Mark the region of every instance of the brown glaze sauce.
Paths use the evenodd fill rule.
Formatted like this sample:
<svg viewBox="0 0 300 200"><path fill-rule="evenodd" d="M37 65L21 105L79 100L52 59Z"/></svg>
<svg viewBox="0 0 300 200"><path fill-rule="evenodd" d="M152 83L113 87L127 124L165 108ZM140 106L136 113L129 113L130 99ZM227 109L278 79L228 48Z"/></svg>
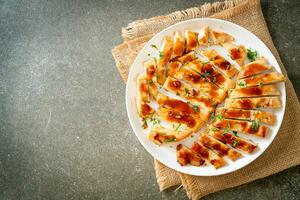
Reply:
<svg viewBox="0 0 300 200"><path fill-rule="evenodd" d="M253 64L248 64L250 65L246 66L246 68L243 74L243 77L246 77L251 75L256 74L260 72L264 71L268 69L268 67L262 64L258 63L251 63Z"/></svg>
<svg viewBox="0 0 300 200"><path fill-rule="evenodd" d="M194 118L187 113L183 112L178 112L171 110L168 111L167 119L168 121L180 123L186 124L187 126L191 128L195 126L196 124L196 122Z"/></svg>
<svg viewBox="0 0 300 200"><path fill-rule="evenodd" d="M273 78L271 74L264 74L264 75L257 77L250 77L243 79L246 84L248 84L252 85L257 84L257 85L261 82L262 82L266 81L270 79L272 80Z"/></svg>
<svg viewBox="0 0 300 200"><path fill-rule="evenodd" d="M221 85L226 81L224 76L218 72L214 70L211 64L204 64L200 72L202 75L206 76L206 77L209 81L218 85Z"/></svg>
<svg viewBox="0 0 300 200"><path fill-rule="evenodd" d="M182 55L184 50L184 46L182 45L184 45L180 40L176 40L176 42L174 44L173 50L173 54L178 55Z"/></svg>
<svg viewBox="0 0 300 200"><path fill-rule="evenodd" d="M196 142L195 141L191 149L193 151L200 155L202 157L206 159L209 159L209 152Z"/></svg>
<svg viewBox="0 0 300 200"><path fill-rule="evenodd" d="M227 133L223 134L224 135L220 134L219 133L217 137L221 137L224 142L228 144L233 145L234 141L238 141L238 143L235 143L235 147L241 149L247 150L248 152L252 152L256 147L256 146L246 142L247 141L244 141L240 139L239 138Z"/></svg>
<svg viewBox="0 0 300 200"><path fill-rule="evenodd" d="M171 62L169 66L168 75L172 77L176 74L177 70L180 68L181 64L179 61L175 61Z"/></svg>
<svg viewBox="0 0 300 200"><path fill-rule="evenodd" d="M152 110L152 109L147 103L143 103L141 106L141 111L140 111L142 116L146 116L150 114Z"/></svg>
<svg viewBox="0 0 300 200"><path fill-rule="evenodd" d="M204 105L208 107L212 107L213 103L212 100L200 97L197 95L198 96L194 96L194 99L199 102L203 103Z"/></svg>
<svg viewBox="0 0 300 200"><path fill-rule="evenodd" d="M242 51L241 53L240 49L234 48L235 49L231 49L230 54L232 59L234 59L234 60L242 58Z"/></svg>
<svg viewBox="0 0 300 200"><path fill-rule="evenodd" d="M218 32L213 31L214 38L215 36L216 38L220 36L221 34Z"/></svg>
<svg viewBox="0 0 300 200"><path fill-rule="evenodd" d="M263 92L261 88L259 87L250 87L248 88L243 88L239 89L240 92L246 95L262 95Z"/></svg>
<svg viewBox="0 0 300 200"><path fill-rule="evenodd" d="M231 66L231 64L223 58L222 58L218 56L216 56L215 60L213 62L217 67L223 70L229 70Z"/></svg>
<svg viewBox="0 0 300 200"><path fill-rule="evenodd" d="M169 84L169 87L177 90L180 89L181 85L182 85L180 81L176 80L170 80L168 84Z"/></svg>
<svg viewBox="0 0 300 200"><path fill-rule="evenodd" d="M146 70L146 74L151 77L153 77L155 74L155 70L156 70L154 65L149 66Z"/></svg>
<svg viewBox="0 0 300 200"><path fill-rule="evenodd" d="M261 133L263 134L261 134L264 138L266 135L268 130L267 127L262 126L261 129L262 130Z"/></svg>
<svg viewBox="0 0 300 200"><path fill-rule="evenodd" d="M194 110L189 106L190 105L182 101L173 99L170 99L163 103L174 109L185 113L190 114L194 113Z"/></svg>
<svg viewBox="0 0 300 200"><path fill-rule="evenodd" d="M239 124L243 127L244 130L248 125L248 123L243 121L237 122Z"/></svg>
<svg viewBox="0 0 300 200"><path fill-rule="evenodd" d="M183 63L184 63L194 60L195 58L194 54L188 53L190 54L186 54L178 58L179 61Z"/></svg>
<svg viewBox="0 0 300 200"><path fill-rule="evenodd" d="M207 81L200 75L199 75L196 73L188 71L187 70L184 74L184 79L186 79L186 80L191 82L195 84L203 83Z"/></svg>
<svg viewBox="0 0 300 200"><path fill-rule="evenodd" d="M197 33L189 33L187 40L187 46L190 48L194 48L196 47L198 43L197 39L198 35Z"/></svg>
<svg viewBox="0 0 300 200"><path fill-rule="evenodd" d="M222 113L223 116L230 118L236 118L241 117L246 118L250 118L250 111L240 110L223 110Z"/></svg>
<svg viewBox="0 0 300 200"><path fill-rule="evenodd" d="M240 140L236 137L230 134L226 133L223 135L223 137L226 143L230 144L231 145L235 142L233 141L238 141L238 144L237 142L235 147L240 148L240 147L244 147L247 143L243 142L245 141Z"/></svg>
<svg viewBox="0 0 300 200"><path fill-rule="evenodd" d="M169 51L164 51L163 54L163 59L167 61L168 62L171 55L172 51L167 50Z"/></svg>
<svg viewBox="0 0 300 200"><path fill-rule="evenodd" d="M246 99L243 99L239 100L239 103L241 107L245 109L249 109L253 108L252 102L250 100Z"/></svg>
<svg viewBox="0 0 300 200"><path fill-rule="evenodd" d="M189 40L188 44L190 48L193 48L197 46L197 40L194 38L193 38Z"/></svg>
<svg viewBox="0 0 300 200"><path fill-rule="evenodd" d="M225 120L221 120L217 122L217 126L223 128L228 128L228 126L232 127L230 128L234 130L234 124L238 124L242 126L243 130L244 129L248 126L248 123L245 121L237 121Z"/></svg>
<svg viewBox="0 0 300 200"><path fill-rule="evenodd" d="M208 137L202 137L202 139L201 139L203 144L208 144L210 145L206 145L209 147L216 150L217 151L223 155L227 155L228 153L228 148L225 148L221 146L222 145L214 141Z"/></svg>
<svg viewBox="0 0 300 200"><path fill-rule="evenodd" d="M185 149L184 148L182 144L180 144L176 147L177 153L177 160L179 164L183 166L188 164L189 162L190 164L191 153L189 152Z"/></svg>
<svg viewBox="0 0 300 200"><path fill-rule="evenodd" d="M219 127L223 128L227 128L228 125L227 122L228 121L222 120L219 121L215 124ZM231 124L230 125L231 127Z"/></svg>
<svg viewBox="0 0 300 200"><path fill-rule="evenodd" d="M204 160L189 149L188 149L181 144L180 144L176 147L177 153L177 160L180 165L186 165L190 163L191 164L197 166L203 165L205 162Z"/></svg>
<svg viewBox="0 0 300 200"><path fill-rule="evenodd" d="M140 84L140 88L139 86L141 92L144 93L149 93L149 90L148 85L146 81L144 81Z"/></svg>

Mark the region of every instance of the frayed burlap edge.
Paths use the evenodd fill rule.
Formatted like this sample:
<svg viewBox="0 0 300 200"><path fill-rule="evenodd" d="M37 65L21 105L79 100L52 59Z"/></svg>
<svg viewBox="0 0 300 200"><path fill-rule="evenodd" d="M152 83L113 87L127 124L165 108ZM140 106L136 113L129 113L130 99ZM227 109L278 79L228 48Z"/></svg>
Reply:
<svg viewBox="0 0 300 200"><path fill-rule="evenodd" d="M133 22L129 24L126 28L122 28L122 36L125 41L128 40L134 39L134 38L143 36L145 33L150 34L156 33L169 26L178 22L194 18L205 17L211 16L216 13L236 6L247 2L243 0L227 0L229 1L210 3L206 3L199 7L195 7L180 11L177 11L167 15L161 16L157 16L149 19L139 20Z"/></svg>
<svg viewBox="0 0 300 200"><path fill-rule="evenodd" d="M160 191L162 191L170 187L179 185L181 184L181 180L178 174L178 172L172 169L167 167L156 160L154 160L155 167L156 177L159 187Z"/></svg>

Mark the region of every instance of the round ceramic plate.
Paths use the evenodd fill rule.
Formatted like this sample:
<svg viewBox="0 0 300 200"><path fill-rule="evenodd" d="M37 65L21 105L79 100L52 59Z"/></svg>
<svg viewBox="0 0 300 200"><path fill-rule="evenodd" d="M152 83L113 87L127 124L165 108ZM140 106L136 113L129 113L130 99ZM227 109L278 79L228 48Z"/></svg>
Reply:
<svg viewBox="0 0 300 200"><path fill-rule="evenodd" d="M148 60L157 55L157 51L150 44L154 44L160 47L165 36L172 36L175 31L179 31L190 30L199 32L202 26L209 26L211 29L228 33L235 37L237 44L242 44L247 48L251 48L257 50L259 55L265 57L270 65L272 65L277 72L282 72L275 58L265 44L253 34L244 28L227 21L215 19L201 18L186 21L170 26L154 36L144 47L136 58L131 68L128 78L126 90L126 104L128 116L132 127L138 139L148 152L156 159L167 166L177 171L192 175L203 176L213 176L220 175L232 172L244 167L259 157L267 148L272 142L276 136L282 122L284 114L286 102L286 92L284 83L276 84L281 93L282 108L269 110L276 114L277 120L276 124L273 126L268 126L270 130L266 138L260 138L243 134L243 137L251 140L258 144L258 149L251 154L245 154L239 159L233 162L226 158L227 165L218 169L216 169L210 164L198 167L189 165L185 166L181 166L177 163L176 156L176 148L177 144L181 143L190 147L193 141L197 139L198 133L180 142L159 146L148 140L148 135L149 131L142 128L140 117L139 119L136 103L137 89L137 76L144 72L143 62ZM216 47L211 47L218 50L218 52L231 62L233 62L228 56L226 52L222 52L222 48Z"/></svg>

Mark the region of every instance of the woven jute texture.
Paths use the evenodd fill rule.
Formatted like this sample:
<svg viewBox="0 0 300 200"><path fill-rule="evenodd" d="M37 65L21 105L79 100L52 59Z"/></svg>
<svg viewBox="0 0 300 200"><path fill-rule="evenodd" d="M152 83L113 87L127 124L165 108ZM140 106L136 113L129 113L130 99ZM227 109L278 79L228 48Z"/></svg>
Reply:
<svg viewBox="0 0 300 200"><path fill-rule="evenodd" d="M300 108L298 100L292 85L288 78L286 84L287 95L286 112L279 133L273 142L265 152L256 160L247 166L237 171L225 175L210 177L201 177L193 176L177 172L163 165L159 161L155 160L155 168L157 180L161 191L175 185L182 185L190 199L198 199L210 193L233 187L262 178L299 164L300 160ZM145 44L154 34L171 25L177 22L193 18L206 17L210 17L228 20L241 26L249 30L261 39L270 49L277 60L284 74L287 76L286 71L281 61L278 53L273 43L261 10L260 0L230 0L232 1L218 2L211 4L207 4L197 7L175 12L170 14L137 21L130 23L127 27L122 29L123 43L111 50L122 78L126 81L130 67L138 53Z"/></svg>

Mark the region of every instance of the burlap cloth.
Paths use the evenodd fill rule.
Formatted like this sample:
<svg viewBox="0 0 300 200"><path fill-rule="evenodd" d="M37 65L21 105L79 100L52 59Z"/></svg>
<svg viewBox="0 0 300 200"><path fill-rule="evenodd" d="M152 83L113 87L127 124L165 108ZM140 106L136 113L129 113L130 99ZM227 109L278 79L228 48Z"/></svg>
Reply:
<svg viewBox="0 0 300 200"><path fill-rule="evenodd" d="M287 79L286 84L287 95L286 112L278 135L268 149L256 160L249 165L237 171L224 175L212 177L200 177L183 174L173 170L163 165L159 161L155 160L155 166L157 181L161 191L176 185L182 185L186 191L189 198L194 199L198 199L210 193L247 183L270 175L299 164L300 162L300 109L298 100L293 87L289 79ZM122 78L126 81L129 69L139 51L150 38L156 33L174 23L192 18L209 17L224 19L240 25L244 27L259 37L270 49L276 58L284 74L287 76L286 71L281 61L278 53L273 43L263 16L259 0L230 0L232 1L218 2L211 4L207 4L197 7L175 12L164 16L159 16L148 19L135 21L129 24L128 27L122 29L123 43L111 50Z"/></svg>

